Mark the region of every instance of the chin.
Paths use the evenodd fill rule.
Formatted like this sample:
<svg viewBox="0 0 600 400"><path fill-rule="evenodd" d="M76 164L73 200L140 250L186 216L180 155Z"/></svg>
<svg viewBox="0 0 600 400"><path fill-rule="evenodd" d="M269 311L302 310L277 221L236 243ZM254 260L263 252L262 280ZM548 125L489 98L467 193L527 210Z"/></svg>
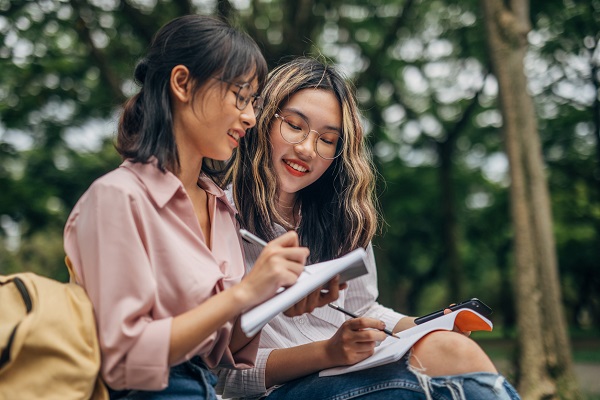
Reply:
<svg viewBox="0 0 600 400"><path fill-rule="evenodd" d="M220 158L217 160L225 161L231 158L235 149L235 148L228 147L227 149L220 152Z"/></svg>

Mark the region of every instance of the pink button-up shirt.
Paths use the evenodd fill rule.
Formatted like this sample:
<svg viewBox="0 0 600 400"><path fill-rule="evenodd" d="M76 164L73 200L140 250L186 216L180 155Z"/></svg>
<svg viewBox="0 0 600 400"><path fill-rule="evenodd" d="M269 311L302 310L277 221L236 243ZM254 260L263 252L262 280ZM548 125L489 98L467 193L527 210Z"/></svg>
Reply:
<svg viewBox="0 0 600 400"><path fill-rule="evenodd" d="M74 207L65 227L65 251L72 262L80 284L85 288L95 308L102 357L102 371L105 381L114 389L133 389L158 390L167 386L169 373L168 356L172 318L198 305L211 296L239 282L244 274L244 264L232 209L223 192L207 177L202 177L198 183L207 191L211 225L212 250L208 248L190 199L179 179L170 172L162 173L154 161L147 164L125 161L120 167L95 181ZM251 367L255 359L259 340L255 340L234 355L228 348L233 321L229 321L175 364L199 354L208 366Z"/></svg>

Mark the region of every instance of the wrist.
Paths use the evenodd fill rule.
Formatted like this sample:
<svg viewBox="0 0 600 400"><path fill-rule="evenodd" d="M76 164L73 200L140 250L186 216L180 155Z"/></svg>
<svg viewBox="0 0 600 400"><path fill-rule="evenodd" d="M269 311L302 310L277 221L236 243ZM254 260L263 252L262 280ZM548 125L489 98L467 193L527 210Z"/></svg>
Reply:
<svg viewBox="0 0 600 400"><path fill-rule="evenodd" d="M332 344L330 339L316 342L313 344L320 346L316 349L323 355L320 365L320 370L341 366L344 364L337 361L338 357L338 352Z"/></svg>
<svg viewBox="0 0 600 400"><path fill-rule="evenodd" d="M255 297L251 292L244 281L241 282L231 287L229 290L232 296L233 303L240 306L240 313L250 308L255 305L253 302Z"/></svg>
<svg viewBox="0 0 600 400"><path fill-rule="evenodd" d="M409 328L416 326L415 322L414 324L415 317L413 317L405 316L398 321L393 330L394 333L400 332Z"/></svg>

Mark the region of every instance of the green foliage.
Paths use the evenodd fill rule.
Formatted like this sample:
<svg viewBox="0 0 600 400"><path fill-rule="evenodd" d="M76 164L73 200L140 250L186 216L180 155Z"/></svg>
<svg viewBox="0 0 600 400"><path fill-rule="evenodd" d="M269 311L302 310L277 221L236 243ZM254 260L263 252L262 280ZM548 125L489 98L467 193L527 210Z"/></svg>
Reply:
<svg viewBox="0 0 600 400"><path fill-rule="evenodd" d="M64 222L76 201L94 179L118 165L119 158L111 145L120 103L137 90L131 81L134 65L159 27L174 16L192 12L219 13L250 33L259 42L271 67L294 55L310 55L333 61L354 81L380 177L378 194L385 223L375 242L382 302L403 312L421 314L466 297L480 297L494 308L495 325L510 328L514 323L512 291L512 231L507 190L510 181L503 152L502 121L496 105L497 85L489 70L479 9L477 1L439 0L333 1L285 2L281 0L244 2L132 1L0 1L0 235L7 247L0 246L0 273L28 269L65 279L61 238ZM597 272L600 258L600 167L598 149L598 77L590 72L598 66L599 1L532 1L531 63L526 67L536 101L551 193L563 294L570 323L584 327L600 327L600 278Z"/></svg>

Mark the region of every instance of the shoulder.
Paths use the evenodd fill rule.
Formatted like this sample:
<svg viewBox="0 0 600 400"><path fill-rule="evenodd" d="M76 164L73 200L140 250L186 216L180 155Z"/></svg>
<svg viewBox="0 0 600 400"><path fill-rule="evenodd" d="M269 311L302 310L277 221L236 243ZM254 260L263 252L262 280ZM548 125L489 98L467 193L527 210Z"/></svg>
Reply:
<svg viewBox="0 0 600 400"><path fill-rule="evenodd" d="M95 209L99 211L98 206L105 212L116 207L120 207L126 204L130 206L134 203L142 202L149 197L142 182L130 171L125 168L120 167L111 171L95 180L77 202L73 212L78 213L86 209Z"/></svg>
<svg viewBox="0 0 600 400"><path fill-rule="evenodd" d="M108 197L119 194L128 196L131 195L133 196L138 195L144 192L144 186L135 174L123 167L119 167L95 180L90 187L88 191L97 195L104 195Z"/></svg>

